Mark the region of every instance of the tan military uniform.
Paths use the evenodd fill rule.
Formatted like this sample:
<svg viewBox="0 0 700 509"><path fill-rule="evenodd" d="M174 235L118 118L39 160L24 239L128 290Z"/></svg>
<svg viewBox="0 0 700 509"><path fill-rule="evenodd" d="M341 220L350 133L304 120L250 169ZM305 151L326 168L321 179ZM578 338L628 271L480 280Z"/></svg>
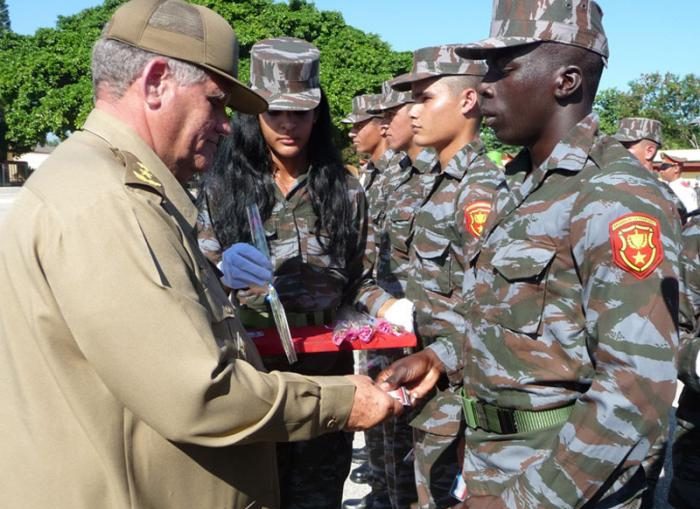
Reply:
<svg viewBox="0 0 700 509"><path fill-rule="evenodd" d="M262 373L260 360L193 236L196 210L188 195L154 153L130 129L111 116L96 110L89 117L84 129L61 145L25 186L0 230L0 297L3 308L0 317L0 490L3 508L151 508L274 508L279 506L274 442L304 439L342 427L348 419L355 387L342 376L314 379L291 373Z"/></svg>

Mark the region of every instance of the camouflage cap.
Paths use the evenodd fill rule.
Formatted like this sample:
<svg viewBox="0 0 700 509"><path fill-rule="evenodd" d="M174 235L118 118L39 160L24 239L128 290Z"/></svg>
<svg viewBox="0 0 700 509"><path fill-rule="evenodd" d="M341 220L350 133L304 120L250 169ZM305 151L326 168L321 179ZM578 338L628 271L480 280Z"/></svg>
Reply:
<svg viewBox="0 0 700 509"><path fill-rule="evenodd" d="M351 112L348 116L341 120L342 123L353 124L359 123L372 118L378 118L382 115L376 114L368 113L368 109L376 107L379 103L381 98L381 94L366 94L355 96L352 100L352 108Z"/></svg>
<svg viewBox="0 0 700 509"><path fill-rule="evenodd" d="M442 46L427 47L416 50L413 55L413 64L411 72L397 77L390 82L391 88L401 91L411 90L411 83L434 77L456 75L463 75L484 76L488 68L482 60L467 60L459 57L455 51L458 45L440 45Z"/></svg>
<svg viewBox="0 0 700 509"><path fill-rule="evenodd" d="M250 55L251 61L250 79L252 88L268 101L271 110L305 111L313 109L320 103L321 95L319 72L320 52L314 45L300 39L289 37L279 37L260 41L253 45Z"/></svg>
<svg viewBox="0 0 700 509"><path fill-rule="evenodd" d="M662 144L662 124L657 120L640 117L631 117L629 118L624 118L619 121L617 132L612 136L621 142L636 142L645 139L651 140L661 146Z"/></svg>
<svg viewBox="0 0 700 509"><path fill-rule="evenodd" d="M598 53L606 62L609 55L608 43L602 24L603 13L598 4L591 0L494 0L490 37L478 42L460 46L456 53L464 58L483 59L490 50L547 41L577 46Z"/></svg>
<svg viewBox="0 0 700 509"><path fill-rule="evenodd" d="M393 89L390 84L390 81L385 81L382 85L382 92L379 103L375 106L370 108L367 112L375 114L381 114L386 111L396 107L402 106L406 104L414 102L411 92L401 92Z"/></svg>
<svg viewBox="0 0 700 509"><path fill-rule="evenodd" d="M215 12L203 6L190 4L180 0L130 0L119 7L114 13L101 34L104 39L115 40L160 55L177 59L196 65L224 78L233 85L229 106L244 113L261 113L267 109L266 100L237 80L238 44L235 33L226 20Z"/></svg>

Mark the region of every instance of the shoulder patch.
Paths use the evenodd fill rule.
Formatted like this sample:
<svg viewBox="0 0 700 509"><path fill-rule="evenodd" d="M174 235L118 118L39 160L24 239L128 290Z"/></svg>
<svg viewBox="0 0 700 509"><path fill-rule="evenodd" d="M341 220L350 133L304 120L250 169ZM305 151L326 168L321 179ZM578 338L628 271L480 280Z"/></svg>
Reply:
<svg viewBox="0 0 700 509"><path fill-rule="evenodd" d="M464 209L464 222L466 231L474 237L478 239L480 237L491 210L491 203L485 200L481 200L468 204Z"/></svg>
<svg viewBox="0 0 700 509"><path fill-rule="evenodd" d="M645 279L660 264L664 257L663 247L660 240L660 225L658 219L642 213L629 213L609 223L609 229L613 260L622 269L632 274L639 279Z"/></svg>
<svg viewBox="0 0 700 509"><path fill-rule="evenodd" d="M118 151L117 156L123 161L125 168L125 183L128 185L144 185L153 189L162 195L163 191L163 185L159 180L136 156L129 152L125 151Z"/></svg>

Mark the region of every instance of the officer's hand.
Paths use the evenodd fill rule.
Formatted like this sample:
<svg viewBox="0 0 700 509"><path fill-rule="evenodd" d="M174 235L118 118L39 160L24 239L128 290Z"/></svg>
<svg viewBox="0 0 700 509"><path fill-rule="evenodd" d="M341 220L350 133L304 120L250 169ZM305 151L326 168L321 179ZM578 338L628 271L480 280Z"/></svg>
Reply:
<svg viewBox="0 0 700 509"><path fill-rule="evenodd" d="M262 287L267 285L272 279L272 267L268 258L252 245L245 243L235 243L223 252L221 268L223 274L222 281L227 286L233 289L237 289L253 287Z"/></svg>
<svg viewBox="0 0 700 509"><path fill-rule="evenodd" d="M347 377L355 384L356 388L352 409L345 428L350 431L362 431L370 428L390 417L401 413L403 406L396 400L380 389L369 377L358 375L348 375Z"/></svg>
<svg viewBox="0 0 700 509"><path fill-rule="evenodd" d="M444 371L444 366L435 353L430 349L426 349L396 361L379 373L376 380L385 391L394 390L401 386L406 387L410 392L412 400L420 399L426 396L433 388Z"/></svg>
<svg viewBox="0 0 700 509"><path fill-rule="evenodd" d="M414 330L413 321L414 323L414 304L410 300L403 298L396 300L384 311L382 318L394 325L399 326L406 330L407 332L412 333Z"/></svg>

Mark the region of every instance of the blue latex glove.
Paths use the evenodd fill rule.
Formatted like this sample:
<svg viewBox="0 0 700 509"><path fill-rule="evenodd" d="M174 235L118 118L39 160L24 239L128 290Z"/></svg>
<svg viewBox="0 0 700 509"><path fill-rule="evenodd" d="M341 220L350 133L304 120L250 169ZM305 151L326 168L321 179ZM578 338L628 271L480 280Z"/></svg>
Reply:
<svg viewBox="0 0 700 509"><path fill-rule="evenodd" d="M272 281L272 266L268 258L252 245L245 243L235 243L223 252L221 268L223 274L222 281L227 286L234 289L248 288L254 286L263 287Z"/></svg>

